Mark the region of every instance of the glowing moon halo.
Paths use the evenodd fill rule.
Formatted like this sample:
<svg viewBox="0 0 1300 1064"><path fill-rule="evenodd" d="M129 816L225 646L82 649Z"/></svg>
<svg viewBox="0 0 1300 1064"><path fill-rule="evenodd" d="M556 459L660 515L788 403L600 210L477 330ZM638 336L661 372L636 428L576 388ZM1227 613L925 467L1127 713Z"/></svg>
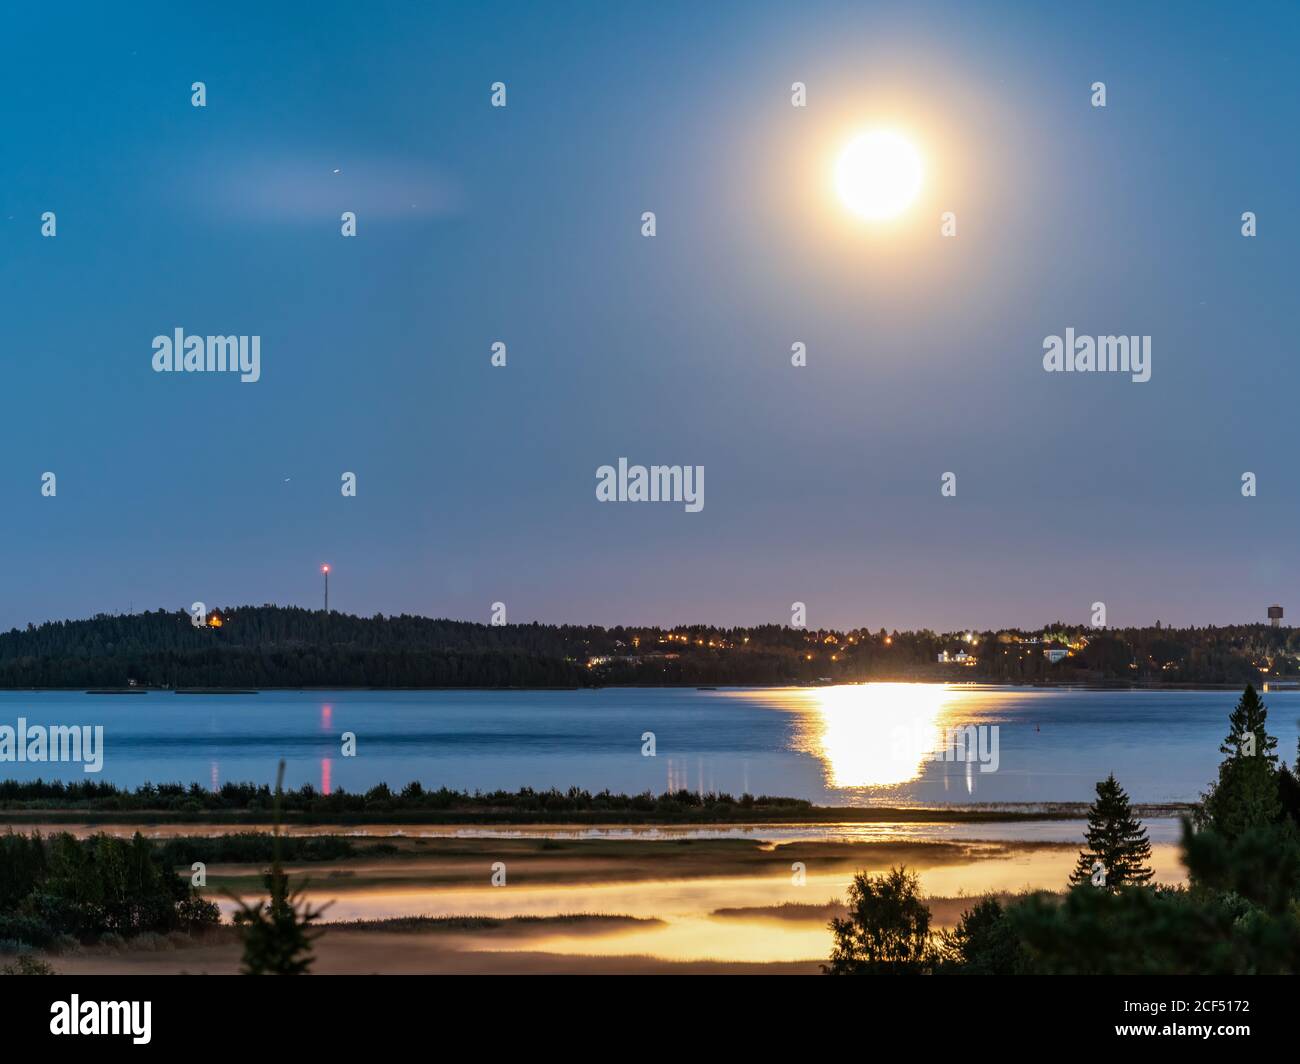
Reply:
<svg viewBox="0 0 1300 1064"><path fill-rule="evenodd" d="M835 185L842 202L853 213L866 220L881 221L896 217L914 201L922 185L924 170L920 155L909 141L891 130L873 130L856 136L842 150L835 167Z"/></svg>

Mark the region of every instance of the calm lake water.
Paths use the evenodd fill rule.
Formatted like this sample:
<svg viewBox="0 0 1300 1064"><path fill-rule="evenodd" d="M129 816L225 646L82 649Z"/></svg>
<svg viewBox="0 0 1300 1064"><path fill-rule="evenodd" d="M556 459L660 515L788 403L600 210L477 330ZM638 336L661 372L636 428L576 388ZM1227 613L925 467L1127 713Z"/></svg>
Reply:
<svg viewBox="0 0 1300 1064"><path fill-rule="evenodd" d="M574 691L274 692L245 695L96 695L62 692L0 692L0 725L103 725L104 765L96 776L73 764L0 763L0 778L97 779L127 785L178 780L210 787L229 781L273 782L277 761L286 759L288 784L358 791L384 781L397 789L409 781L468 790L560 787L631 792L680 788L792 796L841 805L1024 803L1090 800L1096 781L1113 771L1135 801L1192 801L1213 777L1235 692L1049 690L919 684L871 684L812 689L609 689ZM1300 691L1274 691L1264 695L1282 758L1295 760ZM951 729L968 727L973 760L935 760ZM341 756L341 735L356 735L356 757ZM643 756L647 733L653 733L655 756Z"/></svg>

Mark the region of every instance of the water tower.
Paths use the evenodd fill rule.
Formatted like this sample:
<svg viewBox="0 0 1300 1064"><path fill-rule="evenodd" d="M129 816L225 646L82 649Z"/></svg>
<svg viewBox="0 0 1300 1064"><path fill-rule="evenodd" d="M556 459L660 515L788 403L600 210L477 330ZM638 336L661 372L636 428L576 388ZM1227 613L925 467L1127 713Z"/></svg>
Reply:
<svg viewBox="0 0 1300 1064"><path fill-rule="evenodd" d="M1279 627L1284 614L1283 608L1279 605L1271 605L1268 609L1267 614L1272 627Z"/></svg>

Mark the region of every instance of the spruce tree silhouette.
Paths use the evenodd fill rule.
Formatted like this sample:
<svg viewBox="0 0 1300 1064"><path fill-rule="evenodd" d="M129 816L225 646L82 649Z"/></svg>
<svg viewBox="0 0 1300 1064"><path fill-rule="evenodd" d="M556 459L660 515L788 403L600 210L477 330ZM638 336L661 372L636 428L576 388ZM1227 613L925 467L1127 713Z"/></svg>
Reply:
<svg viewBox="0 0 1300 1064"><path fill-rule="evenodd" d="M1241 698L1229 717L1230 730L1219 750L1227 757L1220 763L1218 779L1203 795L1197 818L1199 826L1213 828L1226 839L1236 839L1253 828L1270 824L1278 820L1282 813L1276 748L1277 742L1266 730L1267 710L1252 685L1247 685Z"/></svg>
<svg viewBox="0 0 1300 1064"><path fill-rule="evenodd" d="M1071 884L1092 883L1114 891L1123 886L1145 885L1154 875L1148 863L1151 851L1145 828L1132 814L1128 796L1112 774L1096 785L1097 797L1090 807L1088 816L1089 826L1086 833L1087 848L1080 853L1076 867L1070 877ZM1099 861L1102 868L1095 869Z"/></svg>

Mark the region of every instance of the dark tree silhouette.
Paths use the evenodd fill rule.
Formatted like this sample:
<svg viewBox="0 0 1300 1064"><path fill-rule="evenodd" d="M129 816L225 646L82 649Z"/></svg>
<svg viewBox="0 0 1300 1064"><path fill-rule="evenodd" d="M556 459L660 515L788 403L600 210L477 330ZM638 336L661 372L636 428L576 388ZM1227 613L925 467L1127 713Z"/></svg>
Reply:
<svg viewBox="0 0 1300 1064"><path fill-rule="evenodd" d="M288 876L282 868L280 825L280 804L285 766L283 759L279 764L275 792L272 864L265 880L269 895L269 902L249 904L231 894L239 907L233 918L242 931L244 946L241 975L307 975L314 960L311 944L322 932L311 927L324 910L312 907L304 896L305 885L295 890L290 888Z"/></svg>
<svg viewBox="0 0 1300 1064"><path fill-rule="evenodd" d="M1220 763L1218 779L1203 795L1198 818L1199 825L1212 827L1225 838L1234 839L1253 828L1273 823L1282 816L1275 740L1266 730L1267 710L1252 685L1247 685L1239 702L1230 715L1230 730L1219 750L1227 757Z"/></svg>
<svg viewBox="0 0 1300 1064"><path fill-rule="evenodd" d="M1088 812L1087 848L1080 852L1075 870L1071 873L1070 882L1074 884L1092 883L1095 863L1101 862L1104 886L1114 891L1123 886L1144 885L1154 875L1148 864L1151 851L1145 828L1132 814L1128 796L1112 774L1096 785L1097 797Z"/></svg>
<svg viewBox="0 0 1300 1064"><path fill-rule="evenodd" d="M939 932L939 973L966 975L1004 975L1025 974L1029 969L1029 960L1021 946L1015 929L1007 918L1005 909L995 897L986 897L964 913L954 930Z"/></svg>
<svg viewBox="0 0 1300 1064"><path fill-rule="evenodd" d="M920 899L918 877L902 868L897 868L878 877L858 872L849 888L849 913L846 919L832 919L830 926L836 940L829 965L823 966L823 973L835 975L878 974L924 974L930 970L930 912Z"/></svg>
<svg viewBox="0 0 1300 1064"><path fill-rule="evenodd" d="M1290 770L1284 763L1278 768L1278 793L1283 815L1296 826L1300 828L1300 741L1298 741L1295 762Z"/></svg>

